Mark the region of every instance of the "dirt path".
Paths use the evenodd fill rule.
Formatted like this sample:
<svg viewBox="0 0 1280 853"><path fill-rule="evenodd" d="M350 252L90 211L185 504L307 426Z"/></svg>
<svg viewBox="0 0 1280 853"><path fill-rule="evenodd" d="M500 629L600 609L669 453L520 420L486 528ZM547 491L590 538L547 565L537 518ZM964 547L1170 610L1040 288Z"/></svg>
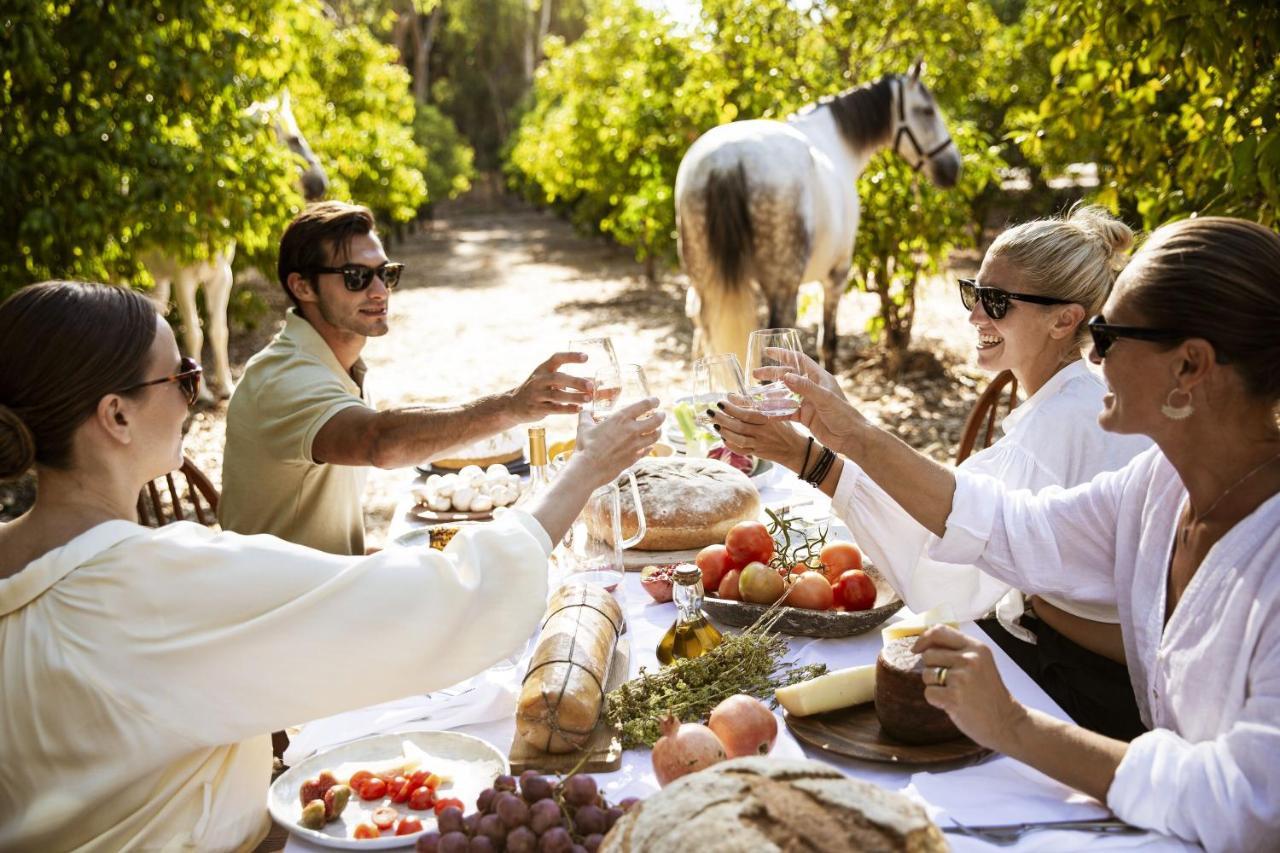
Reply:
<svg viewBox="0 0 1280 853"><path fill-rule="evenodd" d="M554 216L508 201L498 204L469 200L445 208L429 228L388 249L390 255L408 266L392 302L391 334L371 341L365 351L371 390L381 407L464 400L516 385L544 358L579 335L609 335L622 361L643 364L654 392L666 401L689 392L691 327L684 315L684 278L674 274L653 285L628 253L603 239L582 236ZM867 340L861 335L848 335L841 356L847 386L870 416L900 427L905 439L939 458L948 459L975 391L961 352L971 345L969 331L950 288L939 283L928 288L918 313L921 345L955 368L944 374L906 376L903 384L888 381L874 361L857 359ZM370 544L381 544L396 497L410 475L404 471L371 471L366 498ZM196 414L188 436L187 452L220 483L224 407ZM273 288L262 291L273 311L255 331L235 334L232 348L236 369L274 333L284 301ZM861 330L875 303L868 297L855 293L841 302L840 327L846 330ZM572 436L572 417L552 417L547 424L553 438Z"/></svg>

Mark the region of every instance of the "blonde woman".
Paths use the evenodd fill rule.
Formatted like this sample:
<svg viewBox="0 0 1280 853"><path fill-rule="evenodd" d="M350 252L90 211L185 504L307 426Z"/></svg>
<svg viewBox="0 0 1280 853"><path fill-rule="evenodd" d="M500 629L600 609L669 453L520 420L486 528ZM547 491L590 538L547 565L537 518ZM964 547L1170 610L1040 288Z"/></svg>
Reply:
<svg viewBox="0 0 1280 853"><path fill-rule="evenodd" d="M976 278L959 282L959 294L974 330L978 364L992 373L1011 369L1028 398L1001 422L1003 437L961 463L964 470L994 477L1010 488L1035 490L1078 485L1101 472L1119 469L1151 443L1143 437L1107 434L1096 424L1106 389L1081 356L1088 335L1085 320L1101 309L1134 236L1129 228L1098 207L1079 207L1066 217L1035 220L1006 230L990 245ZM714 422L730 449L760 455L786 464L833 497L833 508L880 571L917 613L947 603L960 619L975 619L1076 721L1090 728L1127 739L1143 731L1123 660L1114 605L1078 600L1069 590L1028 601L1010 585L975 568L932 559L927 552L935 538L853 462L833 457L823 473L822 452L790 425L726 403ZM806 358L807 375L838 392L838 384Z"/></svg>
<svg viewBox="0 0 1280 853"><path fill-rule="evenodd" d="M1109 433L1148 436L1156 444L1125 467L1070 490L1014 491L992 478L939 466L866 421L843 398L803 377L790 375L786 383L804 397L799 417L821 442L854 460L938 540L931 552L940 559L973 564L1021 589L1118 605L1124 646L1141 712L1152 729L1127 744L1051 718L1018 704L1004 687L987 646L950 628L934 627L915 646L924 656L927 701L945 710L966 735L1107 803L1124 821L1201 844L1211 851L1273 851L1280 836L1280 470L1280 234L1239 218L1200 217L1169 224L1154 232L1119 278L1102 314L1091 320L1092 359L1101 365L1109 389L1098 421Z"/></svg>

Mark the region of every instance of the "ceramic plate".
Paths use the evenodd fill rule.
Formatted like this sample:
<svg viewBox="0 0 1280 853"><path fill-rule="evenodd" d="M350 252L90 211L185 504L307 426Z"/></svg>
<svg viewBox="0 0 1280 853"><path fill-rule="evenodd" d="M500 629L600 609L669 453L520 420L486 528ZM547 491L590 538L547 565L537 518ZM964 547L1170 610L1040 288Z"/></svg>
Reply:
<svg viewBox="0 0 1280 853"><path fill-rule="evenodd" d="M424 832L434 829L437 821L431 811L413 811L403 804L393 804L388 797L366 802L354 794L340 817L317 831L298 826L302 808L299 798L301 785L324 770L338 771L342 765L354 765L338 776L360 769L359 765L399 758L405 754L404 743L409 742L426 754L421 768L452 778L438 792L440 796L460 799L471 811L480 792L490 786L497 776L507 773L509 765L504 754L480 738L448 731L378 735L350 742L317 754L288 769L271 784L268 794L268 808L273 819L299 837L323 846L346 849L375 850L412 846L421 832L396 837L387 830L380 839L357 840L351 836L357 824L370 821L375 808L390 805L403 816L416 816L422 821Z"/></svg>

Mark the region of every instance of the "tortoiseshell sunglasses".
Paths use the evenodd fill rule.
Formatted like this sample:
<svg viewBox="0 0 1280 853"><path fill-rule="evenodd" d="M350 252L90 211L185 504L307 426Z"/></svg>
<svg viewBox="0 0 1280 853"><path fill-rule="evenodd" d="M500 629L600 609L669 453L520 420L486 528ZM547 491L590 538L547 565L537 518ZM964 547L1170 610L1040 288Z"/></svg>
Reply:
<svg viewBox="0 0 1280 853"><path fill-rule="evenodd" d="M145 387L173 382L177 382L187 401L188 406L194 405L199 395L202 368L193 358L184 357L180 359L179 372L162 378L138 383L121 390L117 393L127 393Z"/></svg>

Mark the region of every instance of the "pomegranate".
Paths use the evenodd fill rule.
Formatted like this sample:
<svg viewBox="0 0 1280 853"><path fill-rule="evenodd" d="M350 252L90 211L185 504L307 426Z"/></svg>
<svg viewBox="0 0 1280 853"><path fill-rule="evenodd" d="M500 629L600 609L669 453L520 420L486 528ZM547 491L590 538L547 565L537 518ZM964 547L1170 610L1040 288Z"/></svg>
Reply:
<svg viewBox="0 0 1280 853"><path fill-rule="evenodd" d="M640 580L643 587L657 603L665 603L673 600L673 582L674 568L670 566L659 566L651 565L642 569Z"/></svg>
<svg viewBox="0 0 1280 853"><path fill-rule="evenodd" d="M681 724L674 715L668 714L660 723L662 735L652 749L652 765L659 784L664 787L670 782L680 777L703 769L727 758L724 746L709 727L698 724Z"/></svg>
<svg viewBox="0 0 1280 853"><path fill-rule="evenodd" d="M770 752L776 740L778 730L776 717L762 702L746 694L737 694L722 701L713 710L708 721L708 727L722 743L729 758L764 755Z"/></svg>

